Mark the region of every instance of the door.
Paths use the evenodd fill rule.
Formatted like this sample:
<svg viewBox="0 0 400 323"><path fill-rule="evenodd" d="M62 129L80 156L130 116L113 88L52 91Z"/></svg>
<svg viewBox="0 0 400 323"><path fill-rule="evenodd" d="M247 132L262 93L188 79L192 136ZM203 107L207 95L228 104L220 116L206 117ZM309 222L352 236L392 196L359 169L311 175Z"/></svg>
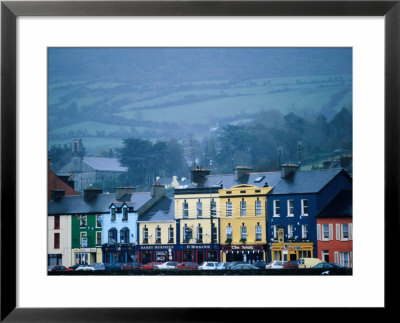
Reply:
<svg viewBox="0 0 400 323"><path fill-rule="evenodd" d="M204 261L204 255L203 251L197 251L197 263L200 264Z"/></svg>

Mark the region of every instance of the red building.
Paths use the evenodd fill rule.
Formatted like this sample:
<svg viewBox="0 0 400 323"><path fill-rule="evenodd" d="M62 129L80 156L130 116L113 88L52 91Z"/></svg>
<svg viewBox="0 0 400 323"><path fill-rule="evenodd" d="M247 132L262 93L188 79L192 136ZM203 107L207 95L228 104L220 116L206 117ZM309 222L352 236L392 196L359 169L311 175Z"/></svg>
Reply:
<svg viewBox="0 0 400 323"><path fill-rule="evenodd" d="M318 258L319 258L327 262L333 262L348 267L352 267L352 258L353 260L352 249L353 242L352 233L352 191L342 190L317 216L317 242Z"/></svg>
<svg viewBox="0 0 400 323"><path fill-rule="evenodd" d="M80 193L74 190L73 185L73 181L69 181L69 180L64 181L60 178L53 172L51 171L50 166L50 160L48 160L48 201L52 200L52 199L58 195L58 194L62 196L65 195L80 195Z"/></svg>

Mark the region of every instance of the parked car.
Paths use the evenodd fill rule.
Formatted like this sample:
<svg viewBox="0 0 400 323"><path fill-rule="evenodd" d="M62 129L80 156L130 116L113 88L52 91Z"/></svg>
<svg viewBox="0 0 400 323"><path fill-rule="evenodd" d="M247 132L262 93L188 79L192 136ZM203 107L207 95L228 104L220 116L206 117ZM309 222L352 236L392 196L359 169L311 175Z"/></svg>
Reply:
<svg viewBox="0 0 400 323"><path fill-rule="evenodd" d="M230 264L227 262L219 262L216 267L216 270L226 270L228 265Z"/></svg>
<svg viewBox="0 0 400 323"><path fill-rule="evenodd" d="M329 263L323 262L311 267L314 269L332 269L341 268L345 268L344 266L334 263Z"/></svg>
<svg viewBox="0 0 400 323"><path fill-rule="evenodd" d="M203 263L199 265L198 270L215 270L217 266L218 262L214 262L212 261L210 262L203 262Z"/></svg>
<svg viewBox="0 0 400 323"><path fill-rule="evenodd" d="M92 266L86 265L81 265L74 271L95 271L95 270Z"/></svg>
<svg viewBox="0 0 400 323"><path fill-rule="evenodd" d="M295 261L290 261L286 262L283 266L284 269L296 269L300 268L297 266L299 265L298 260L293 260Z"/></svg>
<svg viewBox="0 0 400 323"><path fill-rule="evenodd" d="M92 267L96 270L106 270L106 265L103 263L94 263L90 266Z"/></svg>
<svg viewBox="0 0 400 323"><path fill-rule="evenodd" d="M131 263L126 263L122 268L122 270L134 270L141 269L143 265L142 263L134 262L129 262Z"/></svg>
<svg viewBox="0 0 400 323"><path fill-rule="evenodd" d="M232 261L234 262L229 262L227 266L227 269L231 269L235 266L239 264L244 264L244 262L242 261Z"/></svg>
<svg viewBox="0 0 400 323"><path fill-rule="evenodd" d="M183 262L179 264L176 267L176 269L181 269L186 270L188 269L197 270L199 266L197 263L191 262Z"/></svg>
<svg viewBox="0 0 400 323"><path fill-rule="evenodd" d="M106 269L109 270L122 270L122 267L126 264L122 262L116 262L118 263L106 264Z"/></svg>
<svg viewBox="0 0 400 323"><path fill-rule="evenodd" d="M232 267L231 269L234 270L256 270L261 269L257 267L250 264L242 263L243 264L238 264Z"/></svg>
<svg viewBox="0 0 400 323"><path fill-rule="evenodd" d="M298 268L311 268L316 265L320 263L321 263L325 262L318 258L300 258L298 261Z"/></svg>
<svg viewBox="0 0 400 323"><path fill-rule="evenodd" d="M162 263L160 265L156 265L156 268L159 269L176 269L176 267L179 263L177 262L170 261Z"/></svg>
<svg viewBox="0 0 400 323"><path fill-rule="evenodd" d="M272 261L268 263L265 267L267 269L280 269L284 268L284 266L286 262L287 261L276 260L274 261Z"/></svg>
<svg viewBox="0 0 400 323"><path fill-rule="evenodd" d="M72 270L68 270L68 268L62 265L51 265L49 266L48 267L48 272L63 271L70 271Z"/></svg>
<svg viewBox="0 0 400 323"><path fill-rule="evenodd" d="M161 262L152 262L145 264L139 269L151 270L155 269L155 266L162 264Z"/></svg>
<svg viewBox="0 0 400 323"><path fill-rule="evenodd" d="M252 265L261 269L264 269L266 267L267 263L268 262L262 261L256 261L256 262L252 264Z"/></svg>
<svg viewBox="0 0 400 323"><path fill-rule="evenodd" d="M69 266L68 269L72 271L76 270L78 267L82 265L83 264L74 264L76 265Z"/></svg>

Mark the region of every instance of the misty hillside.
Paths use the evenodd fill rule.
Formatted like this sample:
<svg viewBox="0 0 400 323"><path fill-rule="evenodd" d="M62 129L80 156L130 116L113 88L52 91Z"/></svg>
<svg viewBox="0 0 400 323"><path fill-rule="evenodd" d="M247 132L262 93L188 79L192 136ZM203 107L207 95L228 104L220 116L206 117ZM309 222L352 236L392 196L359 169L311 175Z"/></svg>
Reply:
<svg viewBox="0 0 400 323"><path fill-rule="evenodd" d="M263 115L265 124L276 119L276 114L286 115L291 112L311 120L322 114L329 122L343 107L352 110L352 52L350 48L270 48L101 48L97 49L81 48L49 48L48 59L48 117L49 145L69 143L72 137L81 137L88 155L95 155L106 149L121 147L123 139L131 137L166 141L172 138L184 143L190 136L200 140L228 125L238 125L250 123L259 115Z"/></svg>

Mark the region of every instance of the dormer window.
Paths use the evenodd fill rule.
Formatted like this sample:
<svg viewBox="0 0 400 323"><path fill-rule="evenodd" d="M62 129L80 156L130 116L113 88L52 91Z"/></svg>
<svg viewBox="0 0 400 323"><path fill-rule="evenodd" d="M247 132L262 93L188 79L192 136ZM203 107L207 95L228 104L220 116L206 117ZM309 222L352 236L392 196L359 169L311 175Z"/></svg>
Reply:
<svg viewBox="0 0 400 323"><path fill-rule="evenodd" d="M116 219L116 209L117 208L113 207L111 209L111 221L115 221Z"/></svg>
<svg viewBox="0 0 400 323"><path fill-rule="evenodd" d="M126 207L123 207L122 211L123 215L122 217L122 221L128 221L128 207L124 206Z"/></svg>

